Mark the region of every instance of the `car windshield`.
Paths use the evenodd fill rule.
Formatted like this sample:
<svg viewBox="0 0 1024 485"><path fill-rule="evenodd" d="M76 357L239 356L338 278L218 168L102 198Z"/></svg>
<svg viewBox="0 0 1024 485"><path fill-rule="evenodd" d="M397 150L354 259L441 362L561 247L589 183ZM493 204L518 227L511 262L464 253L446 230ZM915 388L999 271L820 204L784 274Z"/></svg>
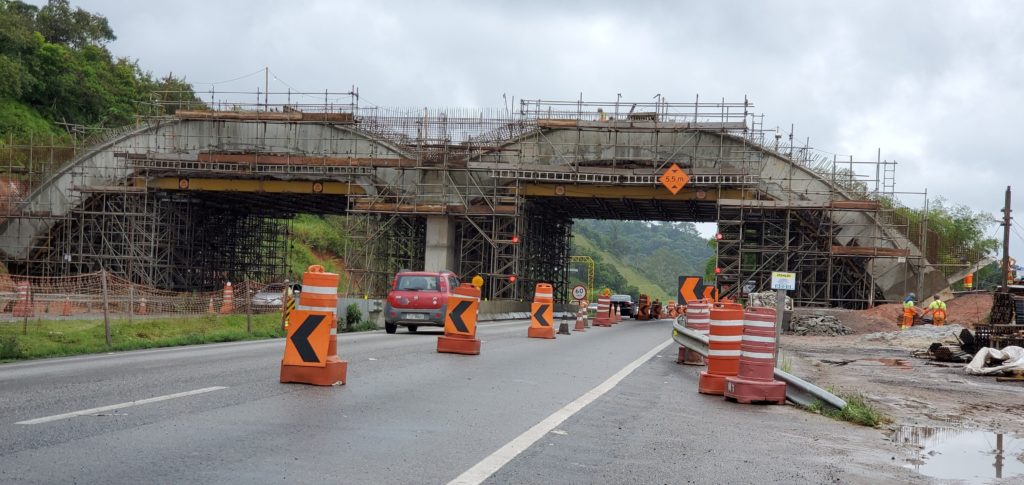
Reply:
<svg viewBox="0 0 1024 485"><path fill-rule="evenodd" d="M438 277L434 276L406 275L400 276L399 275L396 290L412 291L420 291L424 290L431 291L437 291L439 287Z"/></svg>

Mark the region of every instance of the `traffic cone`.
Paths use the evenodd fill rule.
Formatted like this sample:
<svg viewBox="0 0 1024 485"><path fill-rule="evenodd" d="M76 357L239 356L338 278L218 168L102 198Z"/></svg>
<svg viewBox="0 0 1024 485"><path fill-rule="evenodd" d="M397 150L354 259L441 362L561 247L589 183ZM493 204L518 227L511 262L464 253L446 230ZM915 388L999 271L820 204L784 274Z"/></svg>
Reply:
<svg viewBox="0 0 1024 485"><path fill-rule="evenodd" d="M579 332L585 332L587 320L587 305L585 302L581 302L580 308L577 312L576 317L576 322L575 326L574 331Z"/></svg>
<svg viewBox="0 0 1024 485"><path fill-rule="evenodd" d="M223 290L223 295L222 304L220 310L220 314L229 314L234 312L233 292L233 288L231 282L227 282Z"/></svg>

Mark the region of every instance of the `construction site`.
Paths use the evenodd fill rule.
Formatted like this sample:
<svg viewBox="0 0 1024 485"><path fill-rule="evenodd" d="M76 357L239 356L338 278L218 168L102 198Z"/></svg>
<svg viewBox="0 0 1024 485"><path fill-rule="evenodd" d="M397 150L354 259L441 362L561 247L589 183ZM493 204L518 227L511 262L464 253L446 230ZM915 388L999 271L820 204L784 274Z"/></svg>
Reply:
<svg viewBox="0 0 1024 485"><path fill-rule="evenodd" d="M297 214L343 214L350 243L344 256L347 296L382 297L397 269L451 269L461 275L482 275L486 299L521 300L537 281L552 281L564 302L573 219L718 222L717 283L722 297L739 297L741 289L765 290L772 271L794 271L800 280L794 298L799 306L862 308L899 300L908 290L926 294L941 290L990 261L940 240L927 227L927 196L895 192L896 162L880 159L864 161L820 151L788 132L766 127L751 101L615 102L524 100L502 109L395 109L361 105L355 88L345 93L210 93L202 102L176 93L157 93L133 126L94 133L69 147L41 139L22 144L12 138L1 154L4 187L0 204L0 257L12 275L57 278L106 271L135 285L173 291L212 291L231 281L274 281L286 278L290 219ZM658 177L675 163L689 176L685 188L674 194L662 187ZM907 208L900 200L919 200L919 208Z"/></svg>

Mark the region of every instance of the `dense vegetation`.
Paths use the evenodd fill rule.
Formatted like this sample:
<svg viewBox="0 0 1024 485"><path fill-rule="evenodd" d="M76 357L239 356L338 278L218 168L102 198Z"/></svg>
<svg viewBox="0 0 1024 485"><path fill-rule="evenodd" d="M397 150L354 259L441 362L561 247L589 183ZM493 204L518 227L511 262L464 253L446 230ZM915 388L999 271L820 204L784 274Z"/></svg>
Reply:
<svg viewBox="0 0 1024 485"><path fill-rule="evenodd" d="M92 129L123 126L130 123L157 91L183 91L192 96L191 86L173 75L156 78L140 68L137 61L127 58L115 58L105 45L117 38L105 17L71 6L68 0L50 0L46 5L39 7L15 0L0 0L0 143L50 137L66 140L77 134L88 134Z"/></svg>
<svg viewBox="0 0 1024 485"><path fill-rule="evenodd" d="M598 249L614 256L622 262L648 278L671 299L677 291L678 277L682 275L704 275L707 262L715 252L698 233L692 223L662 223L630 221L577 220L573 227L574 234L583 235ZM608 287L620 292L635 295L640 292L635 285L625 281L620 271L603 259L595 258L596 265L595 286L599 288ZM572 254L585 254L594 257L588 249L575 245Z"/></svg>

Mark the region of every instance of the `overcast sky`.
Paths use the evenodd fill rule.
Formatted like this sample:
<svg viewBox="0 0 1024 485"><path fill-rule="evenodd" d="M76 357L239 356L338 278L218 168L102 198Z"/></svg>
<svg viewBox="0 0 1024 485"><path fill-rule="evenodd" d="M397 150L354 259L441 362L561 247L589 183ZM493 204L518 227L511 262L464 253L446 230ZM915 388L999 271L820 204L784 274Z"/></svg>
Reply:
<svg viewBox="0 0 1024 485"><path fill-rule="evenodd" d="M236 78L268 66L281 81L271 80L271 90L343 91L356 84L364 99L383 106L502 106L502 93L520 98L567 99L614 100L649 101L659 92L670 101L690 101L698 92L702 99L752 100L770 126L795 124L797 140L810 137L812 147L872 161L879 147L884 159L897 160L896 190L938 196L998 215L1005 188L1024 176L1020 140L1024 131L1024 1L801 1L584 2L268 1L159 1L72 0L72 4L107 16L118 38L110 47L116 55L136 58L145 70L185 76L204 92L210 83ZM262 74L215 86L218 91L262 89ZM921 197L905 196L907 205L921 206ZM1014 237L1014 247L1024 248L1024 239ZM1024 189L1015 198L1024 202ZM1024 237L1024 224L1015 229Z"/></svg>

